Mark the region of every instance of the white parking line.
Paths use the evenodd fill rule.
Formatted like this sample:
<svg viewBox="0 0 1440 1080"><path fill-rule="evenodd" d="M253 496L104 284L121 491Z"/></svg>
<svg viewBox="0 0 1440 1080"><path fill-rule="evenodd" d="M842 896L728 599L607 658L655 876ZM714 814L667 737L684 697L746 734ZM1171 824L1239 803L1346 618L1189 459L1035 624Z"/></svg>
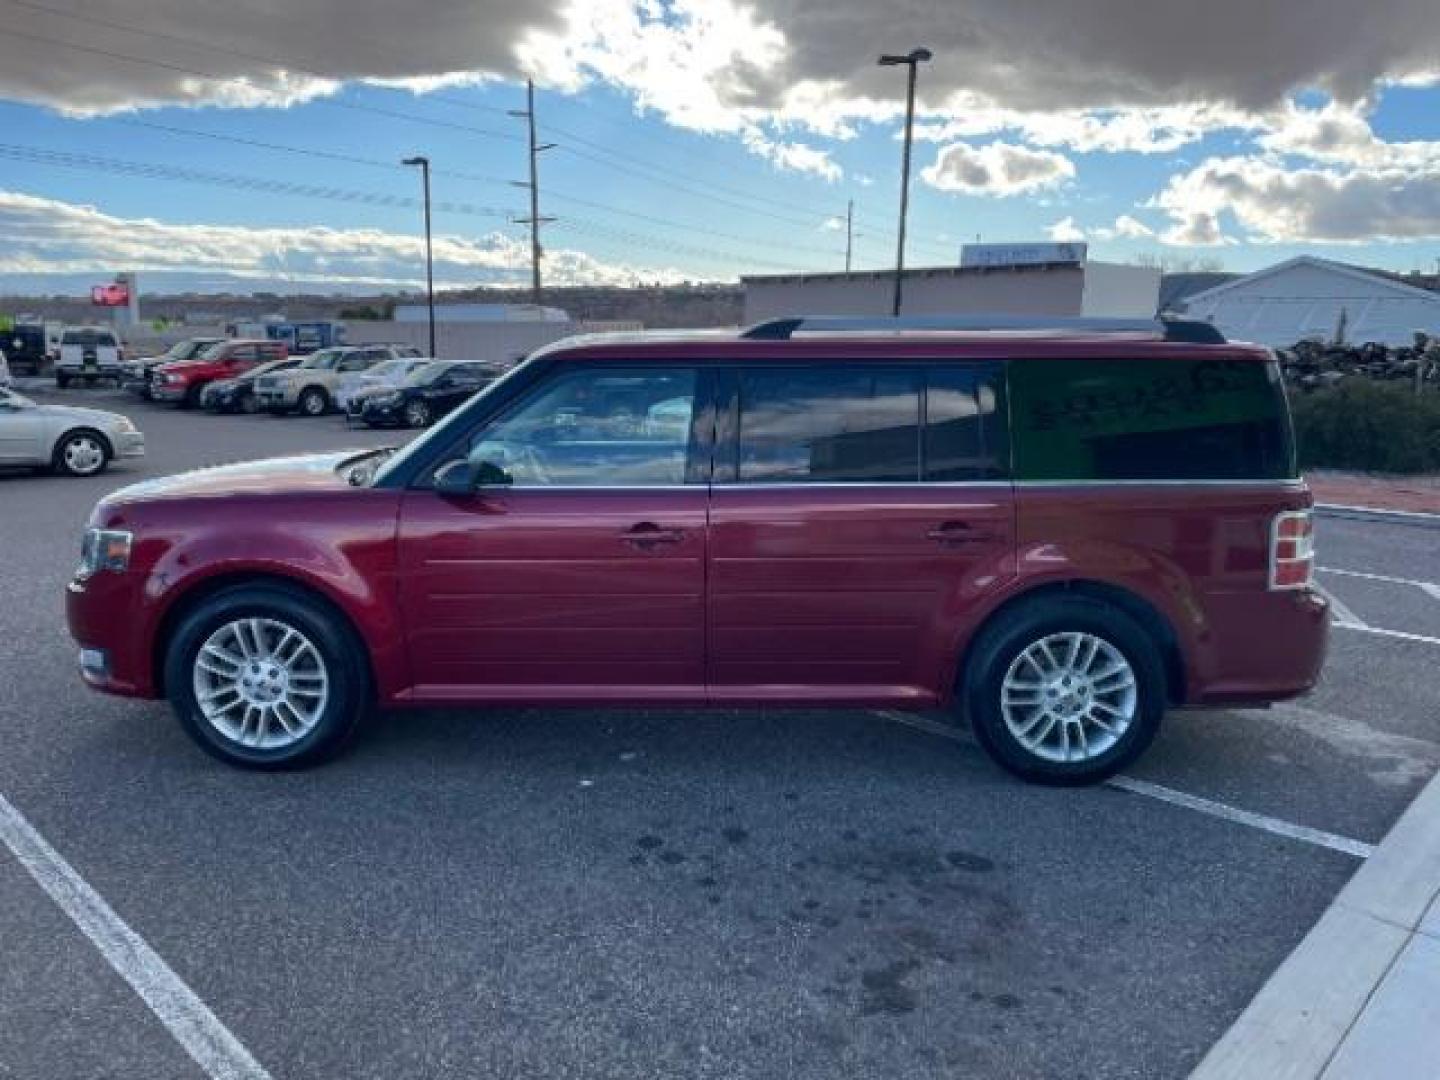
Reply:
<svg viewBox="0 0 1440 1080"><path fill-rule="evenodd" d="M127 982L186 1051L213 1080L270 1080L270 1075L167 964L45 840L10 802L0 795L0 838L45 892L67 914L116 971Z"/></svg>
<svg viewBox="0 0 1440 1080"><path fill-rule="evenodd" d="M1106 781L1107 786L1228 821L1364 859L1373 852L1374 846L1364 842L1246 810L1135 778L1121 775ZM891 710L874 710L876 716L956 742L969 743L971 738L960 730L924 717Z"/></svg>
<svg viewBox="0 0 1440 1080"><path fill-rule="evenodd" d="M1440 646L1440 637L1395 630L1347 622L1338 621L1333 624L1336 628L1354 630L1397 639Z"/></svg>
<svg viewBox="0 0 1440 1080"><path fill-rule="evenodd" d="M1429 581L1337 568L1317 567L1318 572L1363 579L1410 586L1420 589L1433 599L1440 600L1440 583Z"/></svg>
<svg viewBox="0 0 1440 1080"><path fill-rule="evenodd" d="M1363 859L1367 858L1375 851L1373 845L1269 816L1243 810L1146 781L1122 775L1107 781L1108 786L1189 809L1225 820L1259 829L1277 835L1327 848Z"/></svg>
<svg viewBox="0 0 1440 1080"><path fill-rule="evenodd" d="M1349 628L1360 629L1369 629L1368 625L1358 615L1336 596L1317 582L1314 587L1329 603L1331 607L1331 613L1336 624Z"/></svg>

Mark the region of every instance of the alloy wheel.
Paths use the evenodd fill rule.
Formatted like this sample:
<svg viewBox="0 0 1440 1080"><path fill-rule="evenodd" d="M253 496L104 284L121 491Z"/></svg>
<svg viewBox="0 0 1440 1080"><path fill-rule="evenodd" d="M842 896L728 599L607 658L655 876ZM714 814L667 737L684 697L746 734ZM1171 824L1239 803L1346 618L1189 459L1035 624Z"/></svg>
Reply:
<svg viewBox="0 0 1440 1080"><path fill-rule="evenodd" d="M1136 718L1139 697L1135 672L1124 654L1108 640L1088 632L1063 632L1046 635L1023 649L1010 664L1002 683L1001 706L1004 721L1011 734L1028 752L1047 761L1065 763L1090 761L1106 753L1119 742Z"/></svg>
<svg viewBox="0 0 1440 1080"><path fill-rule="evenodd" d="M286 748L306 737L320 720L330 696L329 673L320 651L304 633L280 620L268 617L245 617L226 622L212 632L201 645L193 660L193 687L196 701L207 722L227 740L248 748L270 750Z"/></svg>

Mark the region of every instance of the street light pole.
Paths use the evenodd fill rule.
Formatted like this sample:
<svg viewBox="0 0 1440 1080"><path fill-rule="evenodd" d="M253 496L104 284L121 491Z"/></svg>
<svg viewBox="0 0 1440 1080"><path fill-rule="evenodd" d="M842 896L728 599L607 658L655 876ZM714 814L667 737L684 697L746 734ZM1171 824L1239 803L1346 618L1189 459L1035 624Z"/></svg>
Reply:
<svg viewBox="0 0 1440 1080"><path fill-rule="evenodd" d="M418 155L401 161L403 165L420 167L422 174L426 255L426 270L428 321L429 357L436 358L436 334L431 213L430 164L428 157Z"/></svg>
<svg viewBox="0 0 1440 1080"><path fill-rule="evenodd" d="M905 55L883 54L877 62L882 66L907 65L907 98L904 136L899 220L892 306L892 315L898 318L901 312L908 198L916 83L918 64L931 60L933 54L926 48L917 48Z"/></svg>

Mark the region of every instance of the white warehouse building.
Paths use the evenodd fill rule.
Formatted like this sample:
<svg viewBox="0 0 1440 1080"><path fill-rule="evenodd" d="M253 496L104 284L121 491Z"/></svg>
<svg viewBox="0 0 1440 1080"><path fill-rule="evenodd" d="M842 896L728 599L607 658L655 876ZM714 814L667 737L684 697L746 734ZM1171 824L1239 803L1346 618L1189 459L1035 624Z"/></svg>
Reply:
<svg viewBox="0 0 1440 1080"><path fill-rule="evenodd" d="M1157 314L1161 275L1158 269L1088 260L1084 244L1036 244L1020 245L966 245L959 265L904 270L902 314L915 316L995 314L1046 317L1152 318ZM880 271L743 276L745 323L795 316L885 316L891 314L894 271Z"/></svg>
<svg viewBox="0 0 1440 1080"><path fill-rule="evenodd" d="M1214 323L1228 338L1285 348L1309 337L1355 344L1378 342L1393 346L1411 344L1416 330L1440 338L1440 293L1413 286L1388 275L1312 256L1300 256L1186 297L1181 305L1186 316Z"/></svg>

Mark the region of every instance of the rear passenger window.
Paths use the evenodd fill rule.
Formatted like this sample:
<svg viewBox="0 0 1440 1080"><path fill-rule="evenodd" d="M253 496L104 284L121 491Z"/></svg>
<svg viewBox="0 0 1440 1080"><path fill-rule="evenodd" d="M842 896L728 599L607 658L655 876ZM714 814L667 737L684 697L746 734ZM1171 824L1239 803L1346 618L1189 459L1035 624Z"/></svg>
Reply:
<svg viewBox="0 0 1440 1080"><path fill-rule="evenodd" d="M742 483L865 482L915 482L919 472L920 393L918 376L914 371L835 367L820 369L782 369L742 372L739 379L738 479Z"/></svg>
<svg viewBox="0 0 1440 1080"><path fill-rule="evenodd" d="M1063 360L1014 360L1009 372L1016 477L1032 480L1280 479L1295 474L1283 391L1268 365L1248 360Z"/></svg>
<svg viewBox="0 0 1440 1080"><path fill-rule="evenodd" d="M963 368L935 368L928 372L927 381L923 471L925 481L956 482L1004 479L1008 474L1008 451L999 391L1001 381L999 369L989 365L974 365Z"/></svg>

